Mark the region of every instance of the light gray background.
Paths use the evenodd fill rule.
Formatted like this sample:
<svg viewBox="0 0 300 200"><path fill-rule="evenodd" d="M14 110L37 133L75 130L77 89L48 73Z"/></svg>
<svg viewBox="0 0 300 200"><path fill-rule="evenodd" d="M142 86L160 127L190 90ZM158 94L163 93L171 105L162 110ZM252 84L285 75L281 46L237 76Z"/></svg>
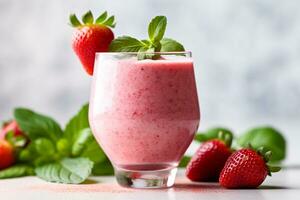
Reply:
<svg viewBox="0 0 300 200"><path fill-rule="evenodd" d="M141 38L146 36L147 25L152 17L156 15L166 15L169 22L166 35L176 39L184 44L187 49L192 51L195 61L197 83L202 113L202 119L200 130L213 125L222 125L230 127L239 133L254 125L271 124L281 130L289 140L289 163L295 163L300 162L299 150L300 102L300 0L211 0L204 1L196 0L50 0L46 1L38 0L0 0L0 121L11 117L12 109L17 106L25 106L50 115L63 123L78 110L81 105L88 101L90 86L90 77L86 75L70 47L72 28L67 25L69 13L73 12L81 14L90 9L96 13L107 10L116 16L117 24L114 35L128 34Z"/></svg>

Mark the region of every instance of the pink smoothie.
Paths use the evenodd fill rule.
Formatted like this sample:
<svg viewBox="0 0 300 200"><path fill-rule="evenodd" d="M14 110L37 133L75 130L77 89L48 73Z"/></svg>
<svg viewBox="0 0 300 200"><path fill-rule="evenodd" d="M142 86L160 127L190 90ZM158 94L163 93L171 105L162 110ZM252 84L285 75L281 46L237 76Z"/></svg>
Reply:
<svg viewBox="0 0 300 200"><path fill-rule="evenodd" d="M198 101L194 75L193 63L191 58L183 57L175 60L146 60L138 61L132 58L120 60L99 60L97 68L94 73L90 103L90 123L94 134L103 149L115 166L126 169L135 169L139 170L156 169L160 169L177 165L179 161L190 144L198 127L200 117Z"/></svg>

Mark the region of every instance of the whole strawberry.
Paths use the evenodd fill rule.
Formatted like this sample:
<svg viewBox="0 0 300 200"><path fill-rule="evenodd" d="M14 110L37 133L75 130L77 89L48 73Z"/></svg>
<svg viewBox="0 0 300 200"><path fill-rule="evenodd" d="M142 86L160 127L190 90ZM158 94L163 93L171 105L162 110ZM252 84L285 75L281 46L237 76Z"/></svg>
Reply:
<svg viewBox="0 0 300 200"><path fill-rule="evenodd" d="M10 166L14 163L15 159L14 158L14 153L12 145L8 142L6 140L0 139L0 170L3 169L4 169Z"/></svg>
<svg viewBox="0 0 300 200"><path fill-rule="evenodd" d="M257 152L250 148L245 148L247 149L242 149L232 154L228 159L220 175L219 182L223 187L228 188L257 188L265 179L267 175L271 175L271 172L276 172L281 169L278 167L271 167L266 164L271 156L271 151L265 152L263 148L259 149Z"/></svg>
<svg viewBox="0 0 300 200"><path fill-rule="evenodd" d="M232 139L231 135L221 133L219 135L219 139L215 139L208 141L204 142L199 148L187 166L186 175L190 180L194 181L213 182L218 180L221 171L227 159L231 155L231 151L230 147Z"/></svg>
<svg viewBox="0 0 300 200"><path fill-rule="evenodd" d="M16 136L23 135L22 131L20 129L16 121L15 120L11 120L11 121L4 123L4 124L0 132L0 139L4 139L7 134L12 131L15 137Z"/></svg>
<svg viewBox="0 0 300 200"><path fill-rule="evenodd" d="M114 16L108 17L106 12L100 15L95 21L91 11L88 11L84 16L83 14L82 20L83 24L78 20L75 14L70 15L70 22L72 26L76 28L76 29L73 35L72 43L72 47L76 54L79 58L83 66L88 74L91 75L93 74L95 56L96 52L107 52L109 48L110 42L114 39L114 35L110 28L115 27Z"/></svg>

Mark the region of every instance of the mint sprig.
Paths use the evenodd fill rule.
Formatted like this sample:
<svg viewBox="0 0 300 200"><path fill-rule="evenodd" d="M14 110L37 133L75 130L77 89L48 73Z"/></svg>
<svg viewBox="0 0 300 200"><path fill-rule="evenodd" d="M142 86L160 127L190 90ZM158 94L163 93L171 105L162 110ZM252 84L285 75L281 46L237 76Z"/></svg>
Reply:
<svg viewBox="0 0 300 200"><path fill-rule="evenodd" d="M148 27L148 39L141 40L128 36L121 36L113 40L110 45L109 50L111 52L138 52L138 60L147 59L156 59L160 57L154 52L168 52L185 51L184 47L180 43L175 40L168 38L164 38L165 33L167 24L167 18L164 16L157 16L152 19Z"/></svg>
<svg viewBox="0 0 300 200"><path fill-rule="evenodd" d="M53 119L49 117L24 108L19 108L15 109L14 116L21 129L25 134L26 141L21 144L18 148L16 165L0 171L0 178L7 178L31 175L35 174L39 177L47 181L62 183L82 183L91 173L95 175L109 175L113 174L113 167L105 154L96 141L90 129L88 119L88 104L85 104L80 110L67 124L65 130L61 129L59 124ZM7 138L17 144L12 134L8 134Z"/></svg>

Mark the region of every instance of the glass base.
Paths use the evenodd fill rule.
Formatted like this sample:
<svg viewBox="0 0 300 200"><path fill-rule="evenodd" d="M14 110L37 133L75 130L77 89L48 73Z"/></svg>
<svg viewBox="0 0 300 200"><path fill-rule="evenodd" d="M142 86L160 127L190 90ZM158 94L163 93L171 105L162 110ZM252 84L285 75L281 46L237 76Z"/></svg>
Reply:
<svg viewBox="0 0 300 200"><path fill-rule="evenodd" d="M177 169L176 167L172 168L171 168L159 170L149 170L145 171L137 170L127 170L119 168L115 168L115 174L118 184L124 187L135 188L166 188L171 187L174 185Z"/></svg>

